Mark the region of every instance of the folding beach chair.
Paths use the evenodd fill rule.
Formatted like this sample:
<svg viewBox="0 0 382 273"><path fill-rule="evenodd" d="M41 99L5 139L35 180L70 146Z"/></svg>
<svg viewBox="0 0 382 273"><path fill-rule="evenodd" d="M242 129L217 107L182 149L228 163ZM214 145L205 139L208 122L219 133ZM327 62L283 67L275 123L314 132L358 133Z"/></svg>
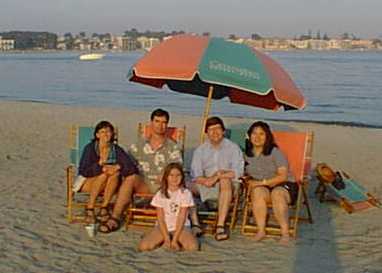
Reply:
<svg viewBox="0 0 382 273"><path fill-rule="evenodd" d="M126 211L125 226L127 230L130 227L143 227L154 226L157 219L156 209L150 205L151 200L155 194L144 194L136 193L132 195L132 200L129 205ZM168 127L166 132L166 136L176 142L180 149L183 157L184 153L185 138L186 130L185 126L181 127ZM138 131L137 140L142 139L141 140L149 138L152 132L150 131L152 130L150 125L144 125L140 123L138 125ZM135 159L139 161L139 157Z"/></svg>
<svg viewBox="0 0 382 273"><path fill-rule="evenodd" d="M312 144L313 140L313 132L273 131L274 138L279 148L287 158L290 170L299 186L298 196L295 205L289 207L292 213L290 213L290 231L291 236L296 237L298 228L299 221L304 220L313 223L313 221L307 196L306 191L309 181L309 174L311 167ZM251 235L257 232L256 222L250 217L254 218L252 214L252 207L248 185L244 177L244 196L245 196L241 230L242 235ZM231 134L230 138L239 144L243 150L245 146L246 130L242 128L240 129L234 129L229 133ZM281 232L279 225L273 221L267 221L266 231L267 235L279 235ZM304 206L306 213L303 214L301 207ZM268 204L268 208L272 210L272 204Z"/></svg>
<svg viewBox="0 0 382 273"><path fill-rule="evenodd" d="M326 163L319 163L316 167L316 172L319 183L315 193L319 195L320 202L328 200L333 200L338 202L342 208L349 213L351 213L367 209L372 207L381 206L380 202L362 186L354 180L346 173L343 171L334 172Z"/></svg>
<svg viewBox="0 0 382 273"><path fill-rule="evenodd" d="M80 161L81 156L84 148L93 138L94 127L86 126L78 126L72 125L69 132L70 158L70 165L66 168L67 180L67 218L69 223L76 222L82 222L85 220L85 216L83 214L84 208L85 208L89 197L88 193L77 192L73 191L75 185L75 180ZM101 201L99 197L95 205L97 207L101 207ZM118 135L117 127L115 130L115 141L117 141ZM79 210L77 209L82 209L82 214L75 214L75 210Z"/></svg>

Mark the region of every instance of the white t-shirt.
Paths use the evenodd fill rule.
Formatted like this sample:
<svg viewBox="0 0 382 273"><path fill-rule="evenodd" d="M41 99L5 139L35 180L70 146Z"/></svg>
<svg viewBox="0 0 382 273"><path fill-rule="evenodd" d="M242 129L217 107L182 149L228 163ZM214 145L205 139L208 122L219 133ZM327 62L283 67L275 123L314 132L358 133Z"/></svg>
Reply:
<svg viewBox="0 0 382 273"><path fill-rule="evenodd" d="M176 223L178 215L180 211L180 208L185 207L190 207L194 206L193 198L191 192L187 189L179 189L174 192L168 191L170 198L167 198L159 191L156 193L151 202L151 206L162 208L164 209L165 218L165 222L167 226L168 232L172 232L176 230ZM186 216L185 226L190 226L190 220Z"/></svg>

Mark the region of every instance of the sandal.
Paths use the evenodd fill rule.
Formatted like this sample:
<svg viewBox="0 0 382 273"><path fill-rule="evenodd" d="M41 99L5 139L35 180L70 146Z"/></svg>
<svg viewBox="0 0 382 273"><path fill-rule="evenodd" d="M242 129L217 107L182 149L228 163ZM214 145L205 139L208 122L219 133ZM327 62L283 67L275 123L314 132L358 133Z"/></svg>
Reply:
<svg viewBox="0 0 382 273"><path fill-rule="evenodd" d="M85 208L85 214L86 214L85 218L85 222L88 224L94 224L96 223L96 219L94 211L94 208Z"/></svg>
<svg viewBox="0 0 382 273"><path fill-rule="evenodd" d="M102 233L110 233L116 231L120 228L120 223L119 219L115 218L111 216L107 221L103 223L99 226L98 231ZM112 223L112 225L109 224Z"/></svg>
<svg viewBox="0 0 382 273"><path fill-rule="evenodd" d="M203 231L200 225L192 225L191 227L191 231L194 236L199 237L203 234Z"/></svg>
<svg viewBox="0 0 382 273"><path fill-rule="evenodd" d="M215 236L214 235L216 241L221 241L229 239L229 233L228 233L226 228L224 227L226 226L219 225L216 227L216 231Z"/></svg>
<svg viewBox="0 0 382 273"><path fill-rule="evenodd" d="M108 221L110 217L109 210L108 211L108 206L104 207L101 207L97 215L97 219L100 223L104 223Z"/></svg>

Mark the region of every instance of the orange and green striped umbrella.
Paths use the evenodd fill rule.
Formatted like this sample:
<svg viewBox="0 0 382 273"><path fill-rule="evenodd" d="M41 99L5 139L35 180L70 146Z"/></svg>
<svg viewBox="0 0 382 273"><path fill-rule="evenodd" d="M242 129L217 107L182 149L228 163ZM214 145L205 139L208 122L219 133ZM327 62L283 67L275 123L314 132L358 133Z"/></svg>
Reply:
<svg viewBox="0 0 382 273"><path fill-rule="evenodd" d="M179 35L166 40L159 44L137 61L129 71L128 80L160 88L166 85L172 90L180 92L208 97L205 115L205 119L208 115L211 98L216 99L227 97L234 103L249 105L272 110L277 110L281 107L286 110L304 108L306 102L301 92L284 69L267 55L245 45L235 43L219 38L191 35Z"/></svg>

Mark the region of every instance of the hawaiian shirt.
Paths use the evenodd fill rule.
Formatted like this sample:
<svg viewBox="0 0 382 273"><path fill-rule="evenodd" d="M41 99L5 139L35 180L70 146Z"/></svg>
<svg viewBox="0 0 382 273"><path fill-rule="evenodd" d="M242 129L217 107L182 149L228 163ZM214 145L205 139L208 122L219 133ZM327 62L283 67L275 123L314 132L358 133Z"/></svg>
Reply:
<svg viewBox="0 0 382 273"><path fill-rule="evenodd" d="M149 187L152 193L156 192L160 186L158 181L160 178L165 167L170 163L177 162L182 164L183 160L182 159L181 151L176 143L170 139L166 139L166 140L160 147L155 150L153 150L148 140L145 140L131 145L129 150L131 155L138 161L140 173L144 176L142 177Z"/></svg>

